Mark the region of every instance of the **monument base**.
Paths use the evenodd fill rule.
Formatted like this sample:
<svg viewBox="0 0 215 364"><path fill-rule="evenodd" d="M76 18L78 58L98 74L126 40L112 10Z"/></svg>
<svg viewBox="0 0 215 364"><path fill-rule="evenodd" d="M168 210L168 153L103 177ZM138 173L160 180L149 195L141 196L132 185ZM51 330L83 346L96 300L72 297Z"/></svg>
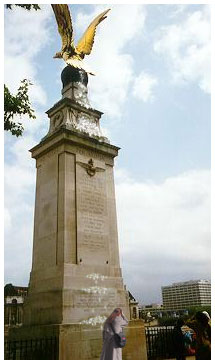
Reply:
<svg viewBox="0 0 215 364"><path fill-rule="evenodd" d="M129 325L125 328L126 342L126 346L123 348L122 353L122 359L125 360L147 360L147 353L146 340L145 329L144 325L143 320L139 319L140 320L133 320L129 321Z"/></svg>
<svg viewBox="0 0 215 364"><path fill-rule="evenodd" d="M25 353L25 359L30 359L34 360L38 359L73 360L99 360L100 358L102 347L102 326L100 325L93 326L89 325L71 324L63 324L59 325L39 325L10 329L9 334L9 341L13 341L13 340L25 342L26 339L33 346L35 351L31 352L28 345L28 352ZM134 320L129 322L129 324L125 331L127 339L127 343L123 351L123 360L146 360L147 358L146 343L144 325L142 320ZM35 350L35 347L32 343L35 340L46 339L50 339L53 338L57 338L51 342L57 344L54 348L50 348L48 345L44 347L44 352L42 352L42 346L37 345L38 350ZM48 355L50 351L50 358Z"/></svg>

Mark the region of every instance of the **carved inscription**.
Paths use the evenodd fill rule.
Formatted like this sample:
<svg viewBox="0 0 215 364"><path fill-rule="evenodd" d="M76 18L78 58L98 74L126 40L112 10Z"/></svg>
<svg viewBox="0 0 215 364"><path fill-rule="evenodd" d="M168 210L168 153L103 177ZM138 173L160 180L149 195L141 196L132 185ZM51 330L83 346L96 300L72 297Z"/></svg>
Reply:
<svg viewBox="0 0 215 364"><path fill-rule="evenodd" d="M87 254L90 253L97 254L96 259L104 257L104 260L108 258L107 254L108 250L108 236L107 205L105 172L96 174L91 178L82 167L77 164L77 212L78 234L78 239L79 251L83 258L88 256L88 260L93 258Z"/></svg>
<svg viewBox="0 0 215 364"><path fill-rule="evenodd" d="M96 293L84 293L78 294L78 292L75 296L75 305L76 307L85 308L93 308L97 307L105 308L112 307L114 301L115 303L116 299L116 293L112 291L113 292L107 292L109 293L102 296L100 296Z"/></svg>
<svg viewBox="0 0 215 364"><path fill-rule="evenodd" d="M88 157L89 157L103 161L104 160L104 156L99 153L96 152L91 150L87 150L79 147L75 147L75 153Z"/></svg>

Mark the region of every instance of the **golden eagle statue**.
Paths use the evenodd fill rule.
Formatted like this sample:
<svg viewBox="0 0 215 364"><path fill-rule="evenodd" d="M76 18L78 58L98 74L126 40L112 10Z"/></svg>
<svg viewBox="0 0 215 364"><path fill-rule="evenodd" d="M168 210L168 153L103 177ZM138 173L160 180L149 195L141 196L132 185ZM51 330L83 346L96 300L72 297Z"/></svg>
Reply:
<svg viewBox="0 0 215 364"><path fill-rule="evenodd" d="M101 22L107 17L106 15L110 9L106 10L97 16L90 24L85 32L81 38L78 42L77 46L74 45L73 30L71 18L69 10L68 5L62 4L52 4L52 6L56 19L58 27L58 30L62 39L62 47L61 51L55 54L54 58L63 58L66 63L76 68L81 69L88 73L93 74L86 65L83 61L84 56L90 54L93 46L96 29L97 25Z"/></svg>

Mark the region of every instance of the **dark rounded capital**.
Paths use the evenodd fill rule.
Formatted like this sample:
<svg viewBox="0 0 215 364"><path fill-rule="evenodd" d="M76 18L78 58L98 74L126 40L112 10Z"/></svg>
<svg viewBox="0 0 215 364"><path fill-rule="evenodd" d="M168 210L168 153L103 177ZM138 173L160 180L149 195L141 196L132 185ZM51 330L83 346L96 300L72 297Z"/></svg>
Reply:
<svg viewBox="0 0 215 364"><path fill-rule="evenodd" d="M63 88L72 82L80 82L86 86L87 86L88 82L88 77L87 73L83 70L76 68L73 67L69 65L67 65L63 70L61 74L61 79L63 84Z"/></svg>

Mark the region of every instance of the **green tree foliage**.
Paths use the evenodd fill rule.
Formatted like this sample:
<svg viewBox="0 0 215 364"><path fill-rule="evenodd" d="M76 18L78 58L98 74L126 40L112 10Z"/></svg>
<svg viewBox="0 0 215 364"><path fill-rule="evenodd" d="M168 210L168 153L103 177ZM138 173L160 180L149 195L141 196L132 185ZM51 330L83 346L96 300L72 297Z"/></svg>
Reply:
<svg viewBox="0 0 215 364"><path fill-rule="evenodd" d="M27 10L32 10L32 9L36 10L40 10L40 8L38 4L6 4L6 8L12 10L12 7L15 6L21 7Z"/></svg>
<svg viewBox="0 0 215 364"><path fill-rule="evenodd" d="M195 315L197 313L195 312L201 311L201 312L205 311L209 313L210 316L211 314L211 306L190 306L192 307L188 307L189 318L190 317L191 317Z"/></svg>
<svg viewBox="0 0 215 364"><path fill-rule="evenodd" d="M177 322L177 318L173 317L161 317L158 319L159 325L160 326L175 326L176 322Z"/></svg>
<svg viewBox="0 0 215 364"><path fill-rule="evenodd" d="M194 317L196 313L196 312L201 311L201 312L206 311L211 317L211 306L189 306L191 307L187 307L188 314L184 314L180 313L180 318L184 319L185 323L186 323L187 320ZM174 326L176 323L178 319L178 317L173 317L169 315L164 312L163 315L163 317L158 318L159 325L162 326Z"/></svg>
<svg viewBox="0 0 215 364"><path fill-rule="evenodd" d="M21 122L15 122L13 117L20 116L27 114L31 118L35 119L34 111L31 106L28 94L28 89L31 84L30 80L25 79L21 81L20 86L16 95L15 96L11 94L8 87L4 84L4 130L11 131L12 135L21 136L23 132L24 128ZM12 10L14 6L17 6L25 9L29 11L33 9L37 11L41 9L38 4L5 4L6 8Z"/></svg>
<svg viewBox="0 0 215 364"><path fill-rule="evenodd" d="M27 114L31 118L35 119L34 111L31 106L28 95L28 88L31 84L29 80L25 79L21 81L21 84L16 95L12 95L6 85L4 85L4 129L11 132L13 136L14 135L18 136L22 135L24 128L21 122L15 122L14 119L15 116L19 116Z"/></svg>

